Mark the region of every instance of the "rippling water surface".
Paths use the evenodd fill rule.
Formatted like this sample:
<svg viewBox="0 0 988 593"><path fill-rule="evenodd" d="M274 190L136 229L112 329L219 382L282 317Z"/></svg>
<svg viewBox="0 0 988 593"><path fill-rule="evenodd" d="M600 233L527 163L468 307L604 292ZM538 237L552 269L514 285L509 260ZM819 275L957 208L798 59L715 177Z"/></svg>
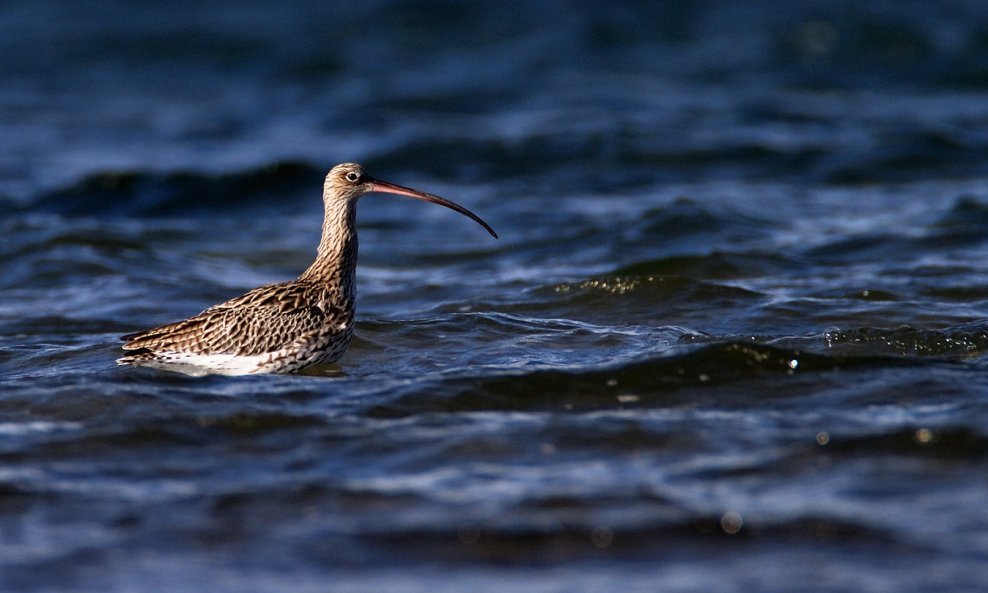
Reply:
<svg viewBox="0 0 988 593"><path fill-rule="evenodd" d="M988 321L988 10L979 2L644 2L640 3L322 2L155 5L11 1L0 6L0 464L0 589L8 591L877 591L982 590L988 579ZM320 180L332 163L363 161L374 175L455 199L490 221L501 240L447 210L391 196L361 200L357 336L334 377L202 377L115 366L120 334L183 318L258 285L292 278L311 262L321 222Z"/></svg>

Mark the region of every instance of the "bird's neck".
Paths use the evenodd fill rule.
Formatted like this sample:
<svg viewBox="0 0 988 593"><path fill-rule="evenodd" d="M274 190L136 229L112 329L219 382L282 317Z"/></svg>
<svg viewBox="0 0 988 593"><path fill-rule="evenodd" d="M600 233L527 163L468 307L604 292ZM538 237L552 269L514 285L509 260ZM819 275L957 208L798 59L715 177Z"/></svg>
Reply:
<svg viewBox="0 0 988 593"><path fill-rule="evenodd" d="M320 242L318 247L316 259L299 278L305 280L324 283L332 287L340 287L341 295L347 299L353 299L358 246L356 230L356 200L346 200L339 202L326 201L325 214Z"/></svg>

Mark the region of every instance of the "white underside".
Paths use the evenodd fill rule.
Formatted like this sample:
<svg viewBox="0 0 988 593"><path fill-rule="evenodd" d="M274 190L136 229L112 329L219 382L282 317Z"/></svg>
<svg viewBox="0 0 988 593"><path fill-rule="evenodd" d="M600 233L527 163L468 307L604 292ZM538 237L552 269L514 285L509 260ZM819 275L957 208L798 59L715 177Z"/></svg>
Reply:
<svg viewBox="0 0 988 593"><path fill-rule="evenodd" d="M265 353L260 355L244 356L228 354L215 354L207 355L183 352L159 352L154 359L140 360L118 359L118 364L131 364L156 368L160 368L195 376L200 376L208 374L235 375L241 375L271 372L271 367L267 364L280 353Z"/></svg>

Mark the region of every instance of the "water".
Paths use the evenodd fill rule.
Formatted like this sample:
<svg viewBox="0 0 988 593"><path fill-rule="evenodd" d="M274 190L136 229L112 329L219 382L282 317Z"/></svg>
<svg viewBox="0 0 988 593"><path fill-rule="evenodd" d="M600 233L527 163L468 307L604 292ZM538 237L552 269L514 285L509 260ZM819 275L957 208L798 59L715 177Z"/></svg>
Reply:
<svg viewBox="0 0 988 593"><path fill-rule="evenodd" d="M988 362L988 155L988 11L981 2L823 2L415 3L384 0L366 3L80 3L7 1L0 8L0 480L0 589L7 591L871 591L982 590L988 579ZM453 198L490 221L500 240L448 210L398 198L372 195L361 201L357 336L334 377L191 377L114 365L120 334L179 319L261 284L289 279L308 266L319 236L321 178L332 164L359 160L379 177Z"/></svg>

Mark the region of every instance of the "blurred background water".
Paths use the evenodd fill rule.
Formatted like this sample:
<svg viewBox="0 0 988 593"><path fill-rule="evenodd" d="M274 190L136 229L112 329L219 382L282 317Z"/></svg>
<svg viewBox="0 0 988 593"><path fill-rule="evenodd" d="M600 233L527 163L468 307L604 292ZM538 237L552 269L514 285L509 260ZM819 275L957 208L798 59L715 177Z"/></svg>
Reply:
<svg viewBox="0 0 988 593"><path fill-rule="evenodd" d="M988 378L984 351L988 344L988 6L981 2L468 2L76 2L7 0L0 7L0 589L7 591L873 591L982 590L988 579ZM194 377L115 366L120 334L183 318L262 283L291 279L312 261L321 221L320 183L330 165L361 161L377 176L455 199L492 222L500 241L447 210L375 195L361 201L357 336L336 377Z"/></svg>

